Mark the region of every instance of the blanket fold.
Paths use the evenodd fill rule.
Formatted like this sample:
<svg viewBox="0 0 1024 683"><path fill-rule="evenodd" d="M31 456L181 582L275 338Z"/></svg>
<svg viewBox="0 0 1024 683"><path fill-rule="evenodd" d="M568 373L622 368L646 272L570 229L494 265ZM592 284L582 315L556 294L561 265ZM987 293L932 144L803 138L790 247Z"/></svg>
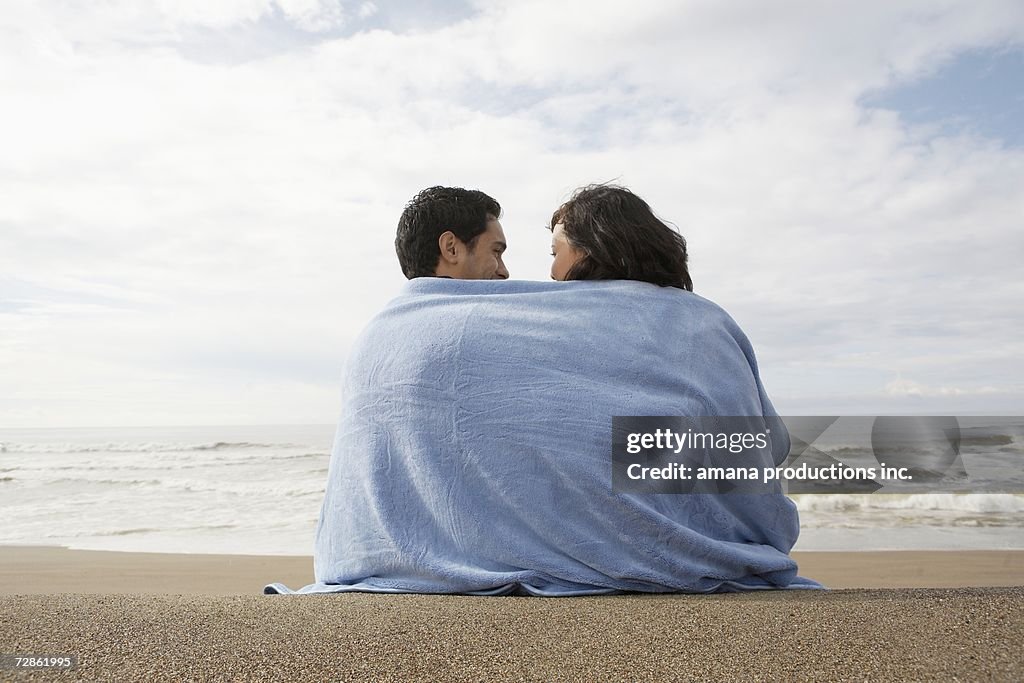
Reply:
<svg viewBox="0 0 1024 683"><path fill-rule="evenodd" d="M776 416L761 383L751 345L733 320L718 306L690 292L629 281L583 282L467 281L420 277L373 319L353 347L343 379L342 405L315 542L315 583L293 592L279 582L266 585L264 593L316 593L353 591L567 596L622 592L702 592L821 587L797 576L797 565L788 555L800 529L795 505L782 495L631 494L612 491L612 416L687 415ZM788 435L772 433L772 454L781 462L789 449Z"/></svg>

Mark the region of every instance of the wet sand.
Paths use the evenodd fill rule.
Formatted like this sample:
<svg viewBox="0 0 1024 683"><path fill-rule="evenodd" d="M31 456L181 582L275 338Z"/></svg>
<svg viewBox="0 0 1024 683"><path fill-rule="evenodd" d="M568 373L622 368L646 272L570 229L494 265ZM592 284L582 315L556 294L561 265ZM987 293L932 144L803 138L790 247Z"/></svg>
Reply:
<svg viewBox="0 0 1024 683"><path fill-rule="evenodd" d="M54 593L226 595L258 595L266 583L278 581L294 589L313 582L312 558L302 556L203 555L90 551L41 546L0 546L0 595ZM1024 551L888 551L884 552L810 552L793 554L799 565L801 575L815 579L831 588L938 588L1024 585Z"/></svg>

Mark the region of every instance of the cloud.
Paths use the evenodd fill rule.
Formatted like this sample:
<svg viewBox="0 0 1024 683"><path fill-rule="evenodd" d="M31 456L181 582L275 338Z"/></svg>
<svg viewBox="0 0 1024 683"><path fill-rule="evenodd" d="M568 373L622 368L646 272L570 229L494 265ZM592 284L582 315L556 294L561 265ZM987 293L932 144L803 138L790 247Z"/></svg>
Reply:
<svg viewBox="0 0 1024 683"><path fill-rule="evenodd" d="M106 42L144 43L148 40L160 40L182 29L195 28L227 29L240 24L253 23L276 15L303 30L315 32L336 28L344 22L346 15L343 0L108 0L102 3L74 2L33 3L36 11L21 8L25 15L36 17L38 23L47 24L64 34L77 40L86 39L88 44L99 46ZM366 15L372 3L365 3L356 10L360 15Z"/></svg>
<svg viewBox="0 0 1024 683"><path fill-rule="evenodd" d="M632 187L688 237L696 290L729 309L754 341L769 390L780 408L814 405L815 396L855 396L865 410L898 398L885 385L905 369L924 387L993 387L990 405L1019 406L1023 365L1021 297L1023 151L968 131L935 130L866 104L865 94L934 74L967 50L1023 49L1024 20L1020 3L667 3L642 0L628 7L588 3L483 2L435 8L444 21L369 3L239 1L220 3L20 3L0 21L4 108L0 113L0 176L8 193L0 208L0 271L5 274L0 309L7 337L0 345L0 364L21 399L0 409L0 424L93 423L109 402L125 420L182 423L204 413L210 421L333 421L335 372L352 337L403 284L393 253L394 225L404 203L420 188L439 183L482 188L502 202L513 278L546 279L550 212L578 185L612 178ZM259 394L258 404L239 412L229 405ZM141 377L167 389L152 399Z"/></svg>
<svg viewBox="0 0 1024 683"><path fill-rule="evenodd" d="M379 10L378 6L372 1L361 2L357 12L358 17L362 19L366 19L376 14Z"/></svg>

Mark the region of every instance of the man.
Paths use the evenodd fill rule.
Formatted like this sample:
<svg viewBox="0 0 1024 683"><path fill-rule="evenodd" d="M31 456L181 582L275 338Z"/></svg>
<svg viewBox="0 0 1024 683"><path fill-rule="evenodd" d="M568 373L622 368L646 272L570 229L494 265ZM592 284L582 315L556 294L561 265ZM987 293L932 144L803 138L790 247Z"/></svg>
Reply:
<svg viewBox="0 0 1024 683"><path fill-rule="evenodd" d="M480 191L460 188L435 186L421 191L406 206L399 221L395 243L397 255L403 272L408 279L423 277L444 277L456 279L507 279L509 274L502 260L507 244L499 219L502 210L497 201Z"/></svg>

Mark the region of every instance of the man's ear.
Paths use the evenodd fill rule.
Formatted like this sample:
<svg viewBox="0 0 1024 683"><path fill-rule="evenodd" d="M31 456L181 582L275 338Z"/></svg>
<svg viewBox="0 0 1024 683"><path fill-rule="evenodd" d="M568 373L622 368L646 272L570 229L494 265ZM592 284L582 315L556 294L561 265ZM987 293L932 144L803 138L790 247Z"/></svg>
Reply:
<svg viewBox="0 0 1024 683"><path fill-rule="evenodd" d="M446 231L439 236L438 242L441 260L449 264L454 265L459 262L461 241L450 231Z"/></svg>

